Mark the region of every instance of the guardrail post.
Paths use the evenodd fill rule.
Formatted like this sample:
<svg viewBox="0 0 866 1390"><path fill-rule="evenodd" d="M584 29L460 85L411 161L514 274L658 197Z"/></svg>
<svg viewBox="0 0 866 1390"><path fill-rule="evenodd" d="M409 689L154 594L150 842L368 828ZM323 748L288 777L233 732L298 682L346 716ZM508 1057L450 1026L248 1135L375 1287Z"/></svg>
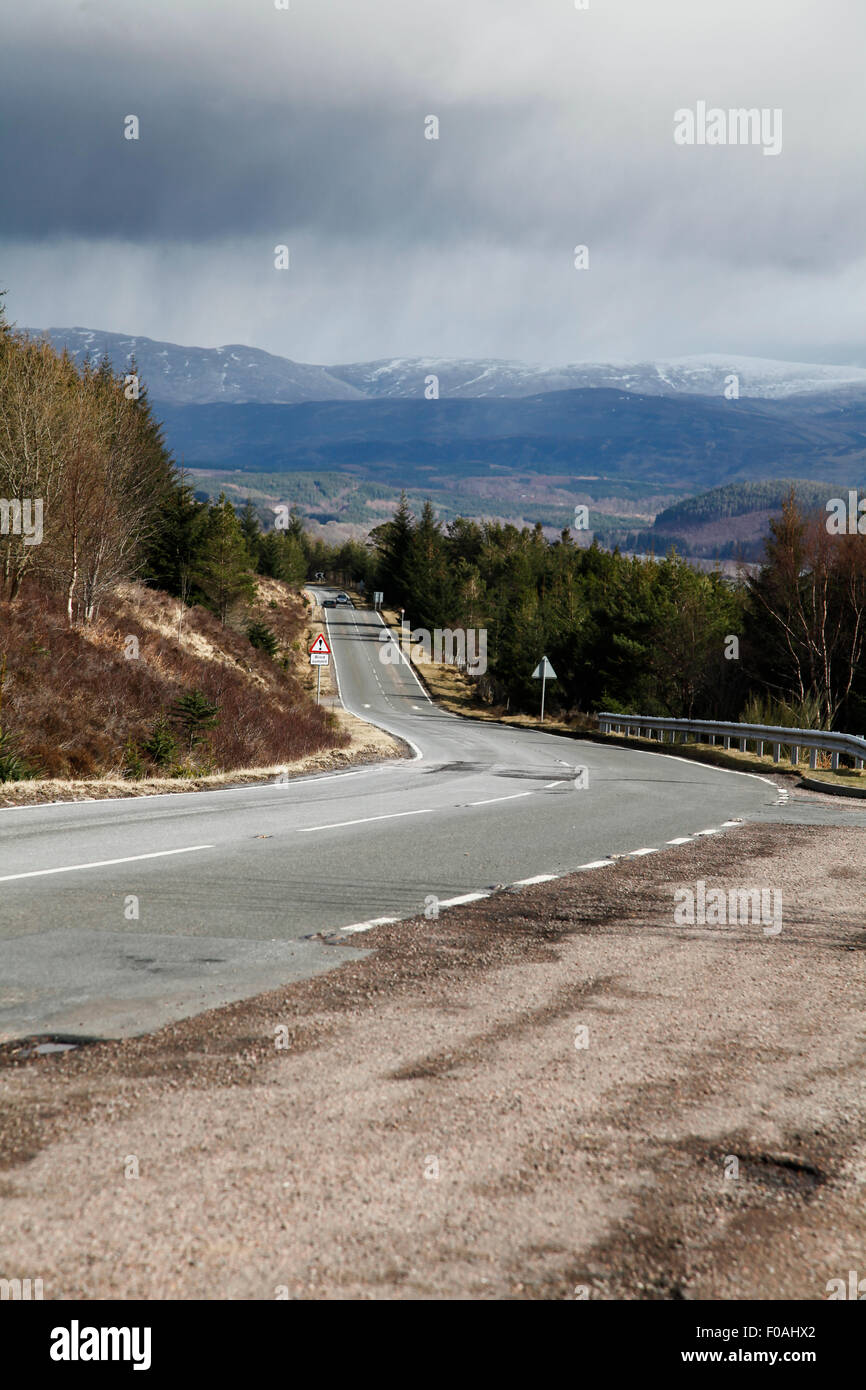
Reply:
<svg viewBox="0 0 866 1390"><path fill-rule="evenodd" d="M762 758L764 755L764 741L760 739L756 740L758 756Z"/></svg>
<svg viewBox="0 0 866 1390"><path fill-rule="evenodd" d="M747 747L748 741L744 737L739 740L740 751L745 753L747 751Z"/></svg>
<svg viewBox="0 0 866 1390"><path fill-rule="evenodd" d="M725 736L723 740L723 745L725 749L730 749L731 745L731 739L729 736Z"/></svg>
<svg viewBox="0 0 866 1390"><path fill-rule="evenodd" d="M800 756L800 750L799 746L791 746L791 762L796 767L799 762Z"/></svg>
<svg viewBox="0 0 866 1390"><path fill-rule="evenodd" d="M780 761L781 753L781 744L777 743L773 743L773 759L774 763L778 763Z"/></svg>
<svg viewBox="0 0 866 1390"><path fill-rule="evenodd" d="M839 764L839 754L836 750L831 753L831 767L834 771L838 770Z"/></svg>
<svg viewBox="0 0 866 1390"><path fill-rule="evenodd" d="M810 770L816 770L818 766L818 749L814 747L810 750Z"/></svg>

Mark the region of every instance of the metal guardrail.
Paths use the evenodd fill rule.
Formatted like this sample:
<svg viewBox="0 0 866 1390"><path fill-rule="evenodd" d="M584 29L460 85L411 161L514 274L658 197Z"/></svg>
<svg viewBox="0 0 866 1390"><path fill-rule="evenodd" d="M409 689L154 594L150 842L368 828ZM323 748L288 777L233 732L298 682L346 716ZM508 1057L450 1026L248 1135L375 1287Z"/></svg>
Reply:
<svg viewBox="0 0 866 1390"><path fill-rule="evenodd" d="M667 734L671 743L677 742L677 733L682 735L681 742L687 742L690 736L697 736L698 741L708 740L713 746L718 739L726 749L738 742L740 751L748 751L748 744L754 744L759 756L763 756L765 743L772 747L774 763L780 761L782 747L789 747L793 764L799 762L801 749L810 749L810 769L817 768L817 756L820 751L830 752L832 769L838 769L840 753L853 757L856 768L862 768L866 762L866 738L843 733L795 729L784 727L620 714L603 712L598 714L599 727L602 733L615 732L642 736L642 730L650 739L656 734L663 743Z"/></svg>

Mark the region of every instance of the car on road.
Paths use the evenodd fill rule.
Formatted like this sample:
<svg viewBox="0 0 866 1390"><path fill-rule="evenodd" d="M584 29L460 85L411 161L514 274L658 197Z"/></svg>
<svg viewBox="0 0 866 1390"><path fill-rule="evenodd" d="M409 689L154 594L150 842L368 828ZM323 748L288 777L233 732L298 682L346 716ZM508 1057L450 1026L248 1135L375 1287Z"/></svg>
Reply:
<svg viewBox="0 0 866 1390"><path fill-rule="evenodd" d="M352 606L348 593L342 592L337 595L337 604L346 605Z"/></svg>
<svg viewBox="0 0 866 1390"><path fill-rule="evenodd" d="M322 604L323 608L335 608L337 605L336 600L332 599L325 599Z"/></svg>

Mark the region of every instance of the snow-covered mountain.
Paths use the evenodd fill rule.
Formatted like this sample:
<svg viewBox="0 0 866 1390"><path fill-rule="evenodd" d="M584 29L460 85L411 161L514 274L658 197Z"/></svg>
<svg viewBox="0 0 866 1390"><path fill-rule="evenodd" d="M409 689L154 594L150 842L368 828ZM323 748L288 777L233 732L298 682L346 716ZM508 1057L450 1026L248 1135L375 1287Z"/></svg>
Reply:
<svg viewBox="0 0 866 1390"><path fill-rule="evenodd" d="M749 357L712 354L633 364L579 363L559 366L528 364L516 361L419 358L386 360L329 367L330 374L359 389L365 396L405 398L424 395L425 379L432 374L438 377L440 397L523 397L551 391L586 388L613 388L648 395L696 394L722 396L729 376L737 375L740 396L769 399L843 389L866 390L866 369L860 367L807 364Z"/></svg>
<svg viewBox="0 0 866 1390"><path fill-rule="evenodd" d="M117 370L127 370L132 357L153 401L176 405L222 403L292 404L301 402L373 399L424 399L428 377L437 376L439 396L463 398L520 398L547 392L583 388L611 388L655 396L693 394L722 397L727 377L737 375L740 397L773 400L818 393L866 394L866 368L803 363L714 354L632 364L620 363L533 364L495 359L400 358L331 366L309 365L240 344L205 349L83 328L54 328L43 331L57 349L67 348L78 362L108 355ZM38 336L43 330L24 330Z"/></svg>
<svg viewBox="0 0 866 1390"><path fill-rule="evenodd" d="M153 401L176 405L201 404L217 402L232 403L292 404L310 400L347 400L363 398L364 393L346 382L331 376L326 368L293 362L289 359L238 344L214 348L187 347L142 337L129 337L116 333L78 328L23 329L32 336L47 336L57 351L66 347L79 365L87 358L97 362L107 354L116 370L127 371L134 357L138 372Z"/></svg>

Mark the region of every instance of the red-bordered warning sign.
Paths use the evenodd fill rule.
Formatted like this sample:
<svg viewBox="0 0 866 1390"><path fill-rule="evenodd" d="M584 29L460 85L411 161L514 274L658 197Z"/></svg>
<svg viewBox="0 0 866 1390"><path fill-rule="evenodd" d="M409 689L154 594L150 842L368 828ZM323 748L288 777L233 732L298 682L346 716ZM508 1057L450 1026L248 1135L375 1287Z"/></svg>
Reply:
<svg viewBox="0 0 866 1390"><path fill-rule="evenodd" d="M323 634L319 634L309 650L310 655L321 655L325 654L330 655L331 650Z"/></svg>

